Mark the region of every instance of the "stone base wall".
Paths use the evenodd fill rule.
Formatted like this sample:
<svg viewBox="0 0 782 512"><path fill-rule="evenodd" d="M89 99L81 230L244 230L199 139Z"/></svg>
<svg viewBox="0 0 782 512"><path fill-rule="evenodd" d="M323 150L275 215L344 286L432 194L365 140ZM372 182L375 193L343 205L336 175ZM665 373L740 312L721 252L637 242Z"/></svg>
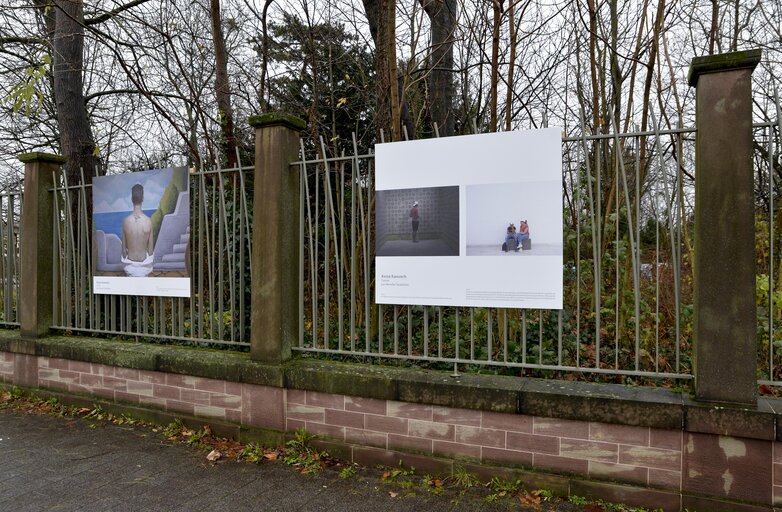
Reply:
<svg viewBox="0 0 782 512"><path fill-rule="evenodd" d="M720 510L707 498L687 497L687 493L765 504L757 510L770 510L770 505L782 505L782 444L777 442L653 428L464 409L242 383L163 372L132 369L50 357L0 352L0 381L20 385L89 396L179 414L280 431L304 429L342 447L341 455L363 464L391 463L397 465L401 459L421 469L427 467L426 457L462 460L465 464L485 463L494 466L514 467L647 487L614 497L634 504L673 510ZM576 481L569 487L573 493L591 493L610 498L616 493L616 485L599 493L600 486ZM725 510L739 510L732 505Z"/></svg>

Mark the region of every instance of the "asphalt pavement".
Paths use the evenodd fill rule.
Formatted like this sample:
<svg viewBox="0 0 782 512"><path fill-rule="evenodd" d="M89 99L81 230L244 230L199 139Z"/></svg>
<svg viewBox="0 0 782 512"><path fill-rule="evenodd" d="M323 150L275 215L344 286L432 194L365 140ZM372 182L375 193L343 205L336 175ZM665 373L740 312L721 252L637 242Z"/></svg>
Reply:
<svg viewBox="0 0 782 512"><path fill-rule="evenodd" d="M437 495L420 486L400 487L397 483L384 480L381 469L363 468L354 476L342 479L335 469L327 469L318 474L303 474L279 461L254 464L225 459L210 463L202 450L168 441L162 434L147 427L119 425L0 409L0 510L5 511L295 511L465 511L542 510L537 507L524 507L517 500L505 499L493 503L486 501L486 492L469 492L449 489ZM582 510L566 502L543 504L543 510Z"/></svg>

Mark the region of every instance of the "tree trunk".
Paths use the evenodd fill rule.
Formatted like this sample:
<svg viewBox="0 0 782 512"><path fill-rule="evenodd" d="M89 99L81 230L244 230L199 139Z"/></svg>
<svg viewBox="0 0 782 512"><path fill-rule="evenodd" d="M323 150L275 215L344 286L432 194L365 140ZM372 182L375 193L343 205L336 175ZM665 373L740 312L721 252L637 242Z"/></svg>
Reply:
<svg viewBox="0 0 782 512"><path fill-rule="evenodd" d="M96 145L87 114L83 89L83 69L84 25L83 0L55 0L56 10L55 27L52 39L53 55L53 81L57 112L57 120L62 154L67 160L65 164L65 172L70 184L80 183L83 170L85 182L90 184L97 168Z"/></svg>
<svg viewBox="0 0 782 512"><path fill-rule="evenodd" d="M491 84L490 129L491 132L496 132L498 127L498 101L499 61L499 42L501 18L503 8L502 4L503 0L492 0L493 16L492 48L491 52Z"/></svg>
<svg viewBox="0 0 782 512"><path fill-rule="evenodd" d="M222 135L221 145L229 168L238 166L236 151L237 146L234 125L234 120L231 105L231 97L227 66L227 51L221 23L220 0L210 0L210 13L212 34L215 54L215 93L219 112L218 113Z"/></svg>
<svg viewBox="0 0 782 512"><path fill-rule="evenodd" d="M376 94L376 106L375 120L377 135L380 142L382 132L387 140L399 140L400 129L398 122L400 118L399 111L396 70L395 39L395 0L363 0L365 10L370 30L375 46ZM394 98L398 99L394 106Z"/></svg>
<svg viewBox="0 0 782 512"><path fill-rule="evenodd" d="M509 43L510 49L509 66L507 82L506 107L506 117L505 130L511 132L513 112L512 106L514 82L514 75L516 56L517 35L518 31L515 18L515 5L517 0L510 0L508 7L509 29Z"/></svg>
<svg viewBox="0 0 782 512"><path fill-rule="evenodd" d="M453 45L457 6L456 0L432 0L422 2L423 7L430 20L431 25L430 84L428 91L428 100L432 122L437 123L439 136L450 136L455 134L455 115L453 111L453 99L454 93L453 76Z"/></svg>

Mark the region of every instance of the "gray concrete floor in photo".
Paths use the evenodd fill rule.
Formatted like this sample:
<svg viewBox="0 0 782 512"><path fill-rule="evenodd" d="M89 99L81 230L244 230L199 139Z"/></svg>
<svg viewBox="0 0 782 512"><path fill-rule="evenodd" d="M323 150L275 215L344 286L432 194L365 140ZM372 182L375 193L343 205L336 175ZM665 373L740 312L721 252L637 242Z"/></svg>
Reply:
<svg viewBox="0 0 782 512"><path fill-rule="evenodd" d="M422 488L415 496L391 497L389 491L397 490L382 480L380 470L364 469L356 476L341 480L337 471L328 469L317 475L302 475L280 462L266 462L259 465L229 461L208 462L204 451L167 442L162 435L141 427L93 424L82 419L65 419L52 416L26 415L10 410L0 411L0 510L20 512L27 511L322 511L334 512L346 511L471 511L538 510L507 503L488 503L477 496L449 494L434 496ZM543 509L565 511L582 510L565 501Z"/></svg>
<svg viewBox="0 0 782 512"><path fill-rule="evenodd" d="M458 253L454 253L453 248L440 239L429 239L420 241L415 243L410 240L396 240L386 241L377 252L382 256L458 256Z"/></svg>
<svg viewBox="0 0 782 512"><path fill-rule="evenodd" d="M536 244L533 240L532 249L527 251L510 252L504 252L501 250L502 242L492 245L467 245L466 252L466 256L507 256L511 257L546 256L553 256L562 255L563 251L562 245L558 244Z"/></svg>

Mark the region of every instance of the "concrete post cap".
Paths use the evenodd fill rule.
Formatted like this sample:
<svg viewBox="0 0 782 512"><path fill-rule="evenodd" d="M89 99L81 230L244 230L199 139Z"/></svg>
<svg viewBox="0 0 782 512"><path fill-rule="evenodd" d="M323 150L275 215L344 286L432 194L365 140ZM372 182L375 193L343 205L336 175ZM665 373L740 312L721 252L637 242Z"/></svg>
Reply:
<svg viewBox="0 0 782 512"><path fill-rule="evenodd" d="M688 84L692 87L696 87L699 76L703 74L747 68L753 70L761 60L762 52L760 48L751 50L719 54L696 57L692 59L688 74Z"/></svg>
<svg viewBox="0 0 782 512"><path fill-rule="evenodd" d="M302 119L293 115L277 112L279 113L270 113L249 117L248 123L256 129L261 128L281 125L296 131L303 131L306 127L306 122Z"/></svg>
<svg viewBox="0 0 782 512"><path fill-rule="evenodd" d="M18 159L23 163L42 162L57 163L61 164L66 162L67 159L63 156L59 155L41 152L31 152L29 153L25 153L18 155Z"/></svg>

